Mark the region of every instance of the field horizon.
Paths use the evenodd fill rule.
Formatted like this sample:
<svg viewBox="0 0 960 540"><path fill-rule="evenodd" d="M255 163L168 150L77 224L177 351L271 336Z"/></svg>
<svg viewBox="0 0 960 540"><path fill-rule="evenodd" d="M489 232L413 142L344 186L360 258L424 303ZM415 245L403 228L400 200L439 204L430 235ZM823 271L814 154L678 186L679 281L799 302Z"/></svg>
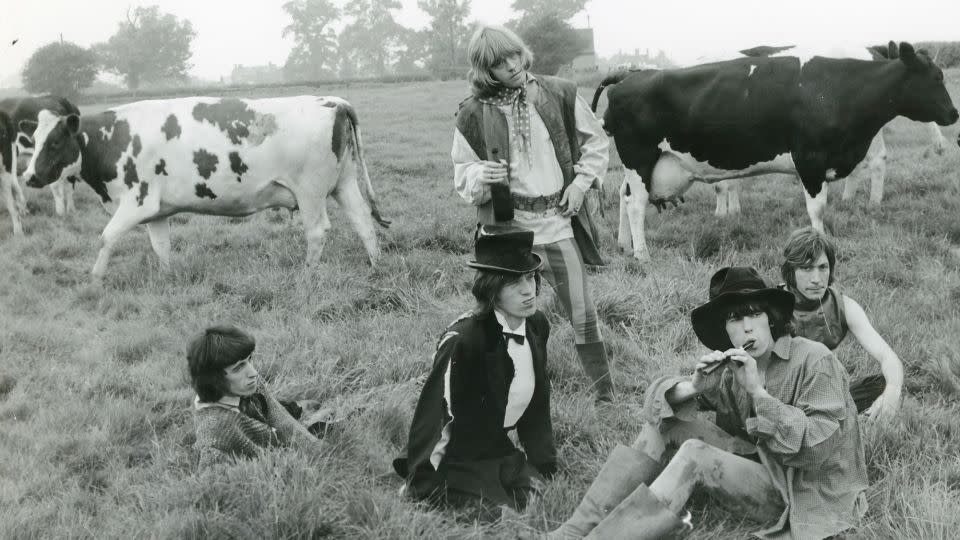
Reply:
<svg viewBox="0 0 960 540"><path fill-rule="evenodd" d="M648 208L647 235L652 261L643 265L617 252L617 191L624 175L615 158L606 178L601 252L609 265L589 275L604 336L611 352L618 403L602 413L595 410L573 347L573 333L549 290L540 302L553 327L548 350L554 424L560 470L537 503L523 513L483 525L397 497L400 484L389 463L404 445L417 393L416 379L428 371L434 346L446 325L471 307L469 259L476 211L454 194L449 153L457 105L468 91L463 81L444 82L348 85L323 89L351 101L359 115L368 166L381 211L394 225L378 232L384 257L369 267L362 245L335 203L329 203L332 228L319 266L305 269L305 241L298 213L267 211L241 219L182 214L173 218L171 268L161 269L142 226L120 239L102 286L90 282L99 234L109 218L88 186L77 186L77 212L58 218L49 191L27 189L31 214L24 219L25 236L13 237L9 217L0 209L0 354L0 538L526 538L551 529L568 517L615 444L633 441L646 384L664 373L689 373L703 350L689 326L689 310L706 300L708 278L718 268L732 264L756 266L770 282L777 281L781 247L791 230L808 224L799 181L781 176L743 180L741 216L714 218L712 188L696 184L681 207L659 213ZM870 480L869 511L862 527L849 538L952 538L960 527L960 298L960 158L956 124L943 130L951 144L943 155L923 156L928 141L923 126L900 118L885 128L889 155L883 205L869 206L866 181L853 201L841 201L842 184L832 183L824 222L840 247L837 272L842 289L857 301L906 366L902 413L890 424L862 421ZM259 459L197 472L189 380L184 353L187 340L205 327L222 322L236 324L257 337L255 361L273 393L285 399L320 399L346 419L327 433L320 453L278 448ZM743 538L757 526L720 511L704 496L692 500L694 539ZM855 377L880 371L854 339L846 339L836 354ZM953 103L960 103L960 69L946 72ZM292 87L255 97L309 93L313 89ZM86 114L104 105L83 105Z"/></svg>

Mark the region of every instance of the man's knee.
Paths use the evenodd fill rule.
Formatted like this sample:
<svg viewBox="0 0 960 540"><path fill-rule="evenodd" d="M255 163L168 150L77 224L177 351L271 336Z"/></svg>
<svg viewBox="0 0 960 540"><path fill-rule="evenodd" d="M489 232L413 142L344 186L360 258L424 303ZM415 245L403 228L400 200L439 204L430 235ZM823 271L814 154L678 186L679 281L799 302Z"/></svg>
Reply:
<svg viewBox="0 0 960 540"><path fill-rule="evenodd" d="M682 442L678 448L677 455L697 461L716 450L713 446L701 440L691 438Z"/></svg>

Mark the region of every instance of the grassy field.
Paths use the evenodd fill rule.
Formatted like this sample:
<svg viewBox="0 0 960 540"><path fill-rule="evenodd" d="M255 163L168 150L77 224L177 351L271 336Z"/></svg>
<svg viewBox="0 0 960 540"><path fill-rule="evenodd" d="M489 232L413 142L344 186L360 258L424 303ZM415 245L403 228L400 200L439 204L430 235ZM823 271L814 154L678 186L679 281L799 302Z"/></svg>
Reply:
<svg viewBox="0 0 960 540"><path fill-rule="evenodd" d="M616 194L623 173L615 168L607 175L604 251L610 265L591 277L605 336L611 348L619 403L603 415L594 411L573 348L573 334L548 292L542 302L554 328L549 346L556 436L561 469L541 500L524 514L482 526L399 499L390 462L404 443L417 389L407 381L427 371L435 341L449 321L470 307L468 260L475 213L452 190L449 150L456 108L466 89L463 82L335 86L328 91L351 101L360 113L368 164L383 214L395 222L381 237L385 255L377 267L368 267L362 245L332 203L333 229L320 267L304 270L305 243L298 217L271 210L242 220L185 215L174 218L172 264L168 273L160 269L142 227L120 241L102 289L89 284L99 233L108 218L88 187L77 189L77 212L64 219L54 216L50 194L32 189L25 236L13 239L6 214L0 218L0 538L518 538L550 529L570 514L615 443L632 441L644 389L659 374L689 371L702 350L689 325L689 311L706 298L709 275L725 264L755 265L771 280L778 276L779 250L790 231L807 223L799 183L782 178L745 180L741 218L715 219L711 188L696 185L681 208L648 216L648 235L653 262L641 266L615 252ZM870 511L858 538L954 538L960 523L960 151L952 146L945 155L923 159L923 127L899 120L887 130L890 159L883 207L869 208L864 191L852 202L839 202L841 185L833 185L826 224L840 241L840 284L859 302L906 365L906 390L901 416L889 425L864 424L870 480ZM350 418L329 434L319 456L281 449L263 458L197 474L184 347L189 336L214 322L231 322L252 331L259 340L255 360L276 395L325 400ZM694 500L694 539L741 538L754 527L713 508L708 499ZM851 338L838 349L838 357L857 375L879 370ZM960 103L960 71L947 74L955 101ZM958 133L955 125L945 131L952 142Z"/></svg>

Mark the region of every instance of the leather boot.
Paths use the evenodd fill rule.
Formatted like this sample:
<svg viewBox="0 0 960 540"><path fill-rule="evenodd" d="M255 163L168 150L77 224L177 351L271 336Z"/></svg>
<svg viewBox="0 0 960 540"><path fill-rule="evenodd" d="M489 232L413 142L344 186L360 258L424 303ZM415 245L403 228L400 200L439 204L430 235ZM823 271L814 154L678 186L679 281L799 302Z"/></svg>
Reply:
<svg viewBox="0 0 960 540"><path fill-rule="evenodd" d="M575 347L580 360L596 394L595 402L613 402L614 396L613 386L604 341L586 344L579 344Z"/></svg>
<svg viewBox="0 0 960 540"><path fill-rule="evenodd" d="M611 453L609 457L571 517L557 529L548 534L547 538L553 540L569 540L583 538L618 505L641 484L651 482L659 472L659 464L641 451L619 444Z"/></svg>
<svg viewBox="0 0 960 540"><path fill-rule="evenodd" d="M685 523L659 499L649 489L645 484L642 484L622 502L587 536L587 540L659 540L667 537L681 528Z"/></svg>

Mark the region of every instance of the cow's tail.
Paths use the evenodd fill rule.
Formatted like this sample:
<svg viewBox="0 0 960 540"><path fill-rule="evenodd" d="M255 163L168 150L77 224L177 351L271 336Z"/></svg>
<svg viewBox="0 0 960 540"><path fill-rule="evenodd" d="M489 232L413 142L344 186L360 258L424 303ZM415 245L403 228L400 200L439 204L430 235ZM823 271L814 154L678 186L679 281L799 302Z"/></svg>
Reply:
<svg viewBox="0 0 960 540"><path fill-rule="evenodd" d="M353 137L354 155L358 171L362 177L358 179L358 183L361 193L367 201L371 209L371 214L378 224L386 229L392 222L382 217L378 208L374 192L365 163L363 155L363 149L361 132L359 127L358 118L354 109L349 103L342 103L337 106L342 107L348 116Z"/></svg>
<svg viewBox="0 0 960 540"><path fill-rule="evenodd" d="M591 105L591 110L596 113L598 102L603 91L606 87L620 82L634 72L630 70L621 70L607 76L601 81L595 92Z"/></svg>

